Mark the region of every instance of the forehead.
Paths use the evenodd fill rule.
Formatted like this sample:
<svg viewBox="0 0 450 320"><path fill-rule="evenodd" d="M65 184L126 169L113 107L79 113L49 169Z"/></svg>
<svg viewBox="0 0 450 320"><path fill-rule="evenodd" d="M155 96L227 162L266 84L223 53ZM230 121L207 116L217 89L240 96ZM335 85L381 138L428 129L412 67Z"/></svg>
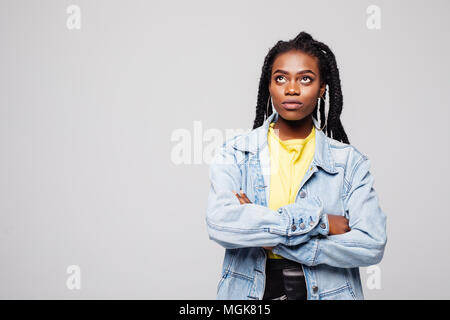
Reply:
<svg viewBox="0 0 450 320"><path fill-rule="evenodd" d="M286 52L279 55L275 58L272 68L272 72L278 69L282 69L291 73L295 73L299 71L309 69L318 74L319 69L318 66L318 59L298 50L293 50Z"/></svg>

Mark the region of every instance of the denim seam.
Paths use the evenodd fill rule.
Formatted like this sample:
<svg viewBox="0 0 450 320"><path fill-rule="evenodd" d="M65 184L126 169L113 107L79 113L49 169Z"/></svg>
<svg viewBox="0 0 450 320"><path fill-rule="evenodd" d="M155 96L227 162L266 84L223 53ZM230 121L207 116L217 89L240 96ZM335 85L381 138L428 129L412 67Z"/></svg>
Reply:
<svg viewBox="0 0 450 320"><path fill-rule="evenodd" d="M225 280L228 276L230 272L230 270L234 260L236 259L237 254L231 254L230 261L226 267L225 268L225 272L224 272L220 281L218 285L217 291L216 295L220 290L221 286Z"/></svg>
<svg viewBox="0 0 450 320"><path fill-rule="evenodd" d="M377 245L368 245L364 243L349 241L337 241L327 238L331 241L338 244L348 245L354 247L359 247L367 249L381 249L381 246Z"/></svg>
<svg viewBox="0 0 450 320"><path fill-rule="evenodd" d="M253 280L252 286L251 286L249 295L247 297L254 299L260 300L258 298L253 295L256 293L257 283L256 283L258 279L256 272L259 271L255 268L254 267L255 274Z"/></svg>
<svg viewBox="0 0 450 320"><path fill-rule="evenodd" d="M355 174L357 171L359 167L365 159L366 158L362 157L358 160L357 164L356 164L354 169L353 169L351 174L350 177L349 181L351 181L351 186L353 183L353 181Z"/></svg>
<svg viewBox="0 0 450 320"><path fill-rule="evenodd" d="M354 300L356 300L356 296L353 289L353 286L351 285L350 276L349 274L351 269L345 269L345 276L347 284L348 284L349 290Z"/></svg>
<svg viewBox="0 0 450 320"><path fill-rule="evenodd" d="M347 284L350 292L354 300L356 300L356 296L353 290L353 288L351 284L347 278Z"/></svg>
<svg viewBox="0 0 450 320"><path fill-rule="evenodd" d="M230 270L228 274L228 275L232 277L241 279L246 280L252 282L254 281L254 278L252 278L246 275L236 272Z"/></svg>
<svg viewBox="0 0 450 320"><path fill-rule="evenodd" d="M223 275L220 280L217 287L216 294L216 295L218 294L220 290L222 285L224 282L226 278L226 277L227 276Z"/></svg>
<svg viewBox="0 0 450 320"><path fill-rule="evenodd" d="M349 181L344 177L343 176L342 196L340 197L345 198L349 191L350 191L351 187L351 185Z"/></svg>
<svg viewBox="0 0 450 320"><path fill-rule="evenodd" d="M319 248L319 240L321 239L315 239L316 245L315 244L315 249L313 254L312 265L315 265L317 257L318 257L320 249Z"/></svg>
<svg viewBox="0 0 450 320"><path fill-rule="evenodd" d="M225 270L223 277L224 275L224 278L228 277L228 275L231 271L230 272L233 263L236 258L237 254L232 254L231 258L230 256L230 261L226 267Z"/></svg>
<svg viewBox="0 0 450 320"><path fill-rule="evenodd" d="M284 230L276 228L272 228L266 227L268 228L250 229L231 228L229 227L222 227L213 223L207 218L206 220L208 225L212 228L217 230L229 232L236 232L245 234L250 233L257 233L255 232L268 233L277 234L282 236L286 236L288 230Z"/></svg>
<svg viewBox="0 0 450 320"><path fill-rule="evenodd" d="M354 183L353 179L359 167L367 158L363 156L361 156L361 157L358 161L351 173L349 179L349 185L350 185L348 189L345 194L344 198L347 198L351 190Z"/></svg>
<svg viewBox="0 0 450 320"><path fill-rule="evenodd" d="M347 283L343 286L339 288L333 289L332 290L320 293L319 296L321 298L336 294L344 291L349 289L348 282L345 282Z"/></svg>

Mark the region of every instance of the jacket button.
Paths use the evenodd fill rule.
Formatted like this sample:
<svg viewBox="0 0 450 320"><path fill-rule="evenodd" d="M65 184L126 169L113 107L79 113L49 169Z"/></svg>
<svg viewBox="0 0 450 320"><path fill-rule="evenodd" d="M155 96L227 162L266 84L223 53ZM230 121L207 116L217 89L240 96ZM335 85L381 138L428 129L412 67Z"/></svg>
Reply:
<svg viewBox="0 0 450 320"><path fill-rule="evenodd" d="M306 192L302 190L300 193L300 198L305 198L306 196Z"/></svg>
<svg viewBox="0 0 450 320"><path fill-rule="evenodd" d="M294 231L296 230L296 226L294 224L291 226L291 230Z"/></svg>
<svg viewBox="0 0 450 320"><path fill-rule="evenodd" d="M299 228L303 230L304 228L305 230L305 224L303 222L299 225L301 227Z"/></svg>
<svg viewBox="0 0 450 320"><path fill-rule="evenodd" d="M326 229L326 224L325 223L321 223L320 226L322 229Z"/></svg>
<svg viewBox="0 0 450 320"><path fill-rule="evenodd" d="M313 286L312 289L314 293L317 293L318 291L318 287L317 286Z"/></svg>

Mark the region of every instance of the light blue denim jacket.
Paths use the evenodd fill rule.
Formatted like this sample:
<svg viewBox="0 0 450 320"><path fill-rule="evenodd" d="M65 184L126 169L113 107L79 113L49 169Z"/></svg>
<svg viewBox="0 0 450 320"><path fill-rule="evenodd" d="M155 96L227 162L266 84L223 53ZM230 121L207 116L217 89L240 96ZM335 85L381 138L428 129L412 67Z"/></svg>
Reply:
<svg viewBox="0 0 450 320"><path fill-rule="evenodd" d="M305 276L309 300L332 299L364 299L360 276L359 267L374 265L381 261L387 240L386 229L386 217L380 206L374 187L374 179L370 172L370 160L353 146L329 138L321 130L316 130L314 157L302 181L294 203L273 210L268 207L270 179L270 163L267 135L270 122L278 120L278 114L275 110L262 126L228 140L218 149L209 171L210 186L206 216L206 222L209 238L226 248L221 275L217 288L217 299L262 299L265 288L265 265L267 256L263 246L275 246L272 252L302 264ZM327 214L342 215L349 219L350 232L338 235L328 235L329 227ZM241 204L233 192L242 189L252 203ZM318 122L314 119L314 124L318 129Z"/></svg>

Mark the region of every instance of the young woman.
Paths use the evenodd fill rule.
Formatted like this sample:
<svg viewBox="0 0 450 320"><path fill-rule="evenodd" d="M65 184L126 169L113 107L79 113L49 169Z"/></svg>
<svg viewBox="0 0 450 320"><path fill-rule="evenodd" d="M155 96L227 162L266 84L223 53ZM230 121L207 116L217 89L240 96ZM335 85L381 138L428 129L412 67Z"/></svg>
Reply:
<svg viewBox="0 0 450 320"><path fill-rule="evenodd" d="M340 120L343 102L339 73L334 54L327 45L315 40L307 32L302 32L291 41L278 41L265 58L259 85L258 99L253 130L246 134L239 135L225 142L218 151L210 169L210 184L206 220L209 237L226 248L221 277L217 289L217 299L364 299L358 267L374 265L381 261L387 240L386 231L386 217L380 206L373 186L374 179L370 172L370 159L350 144ZM325 106L327 87L329 103L327 114Z"/></svg>

